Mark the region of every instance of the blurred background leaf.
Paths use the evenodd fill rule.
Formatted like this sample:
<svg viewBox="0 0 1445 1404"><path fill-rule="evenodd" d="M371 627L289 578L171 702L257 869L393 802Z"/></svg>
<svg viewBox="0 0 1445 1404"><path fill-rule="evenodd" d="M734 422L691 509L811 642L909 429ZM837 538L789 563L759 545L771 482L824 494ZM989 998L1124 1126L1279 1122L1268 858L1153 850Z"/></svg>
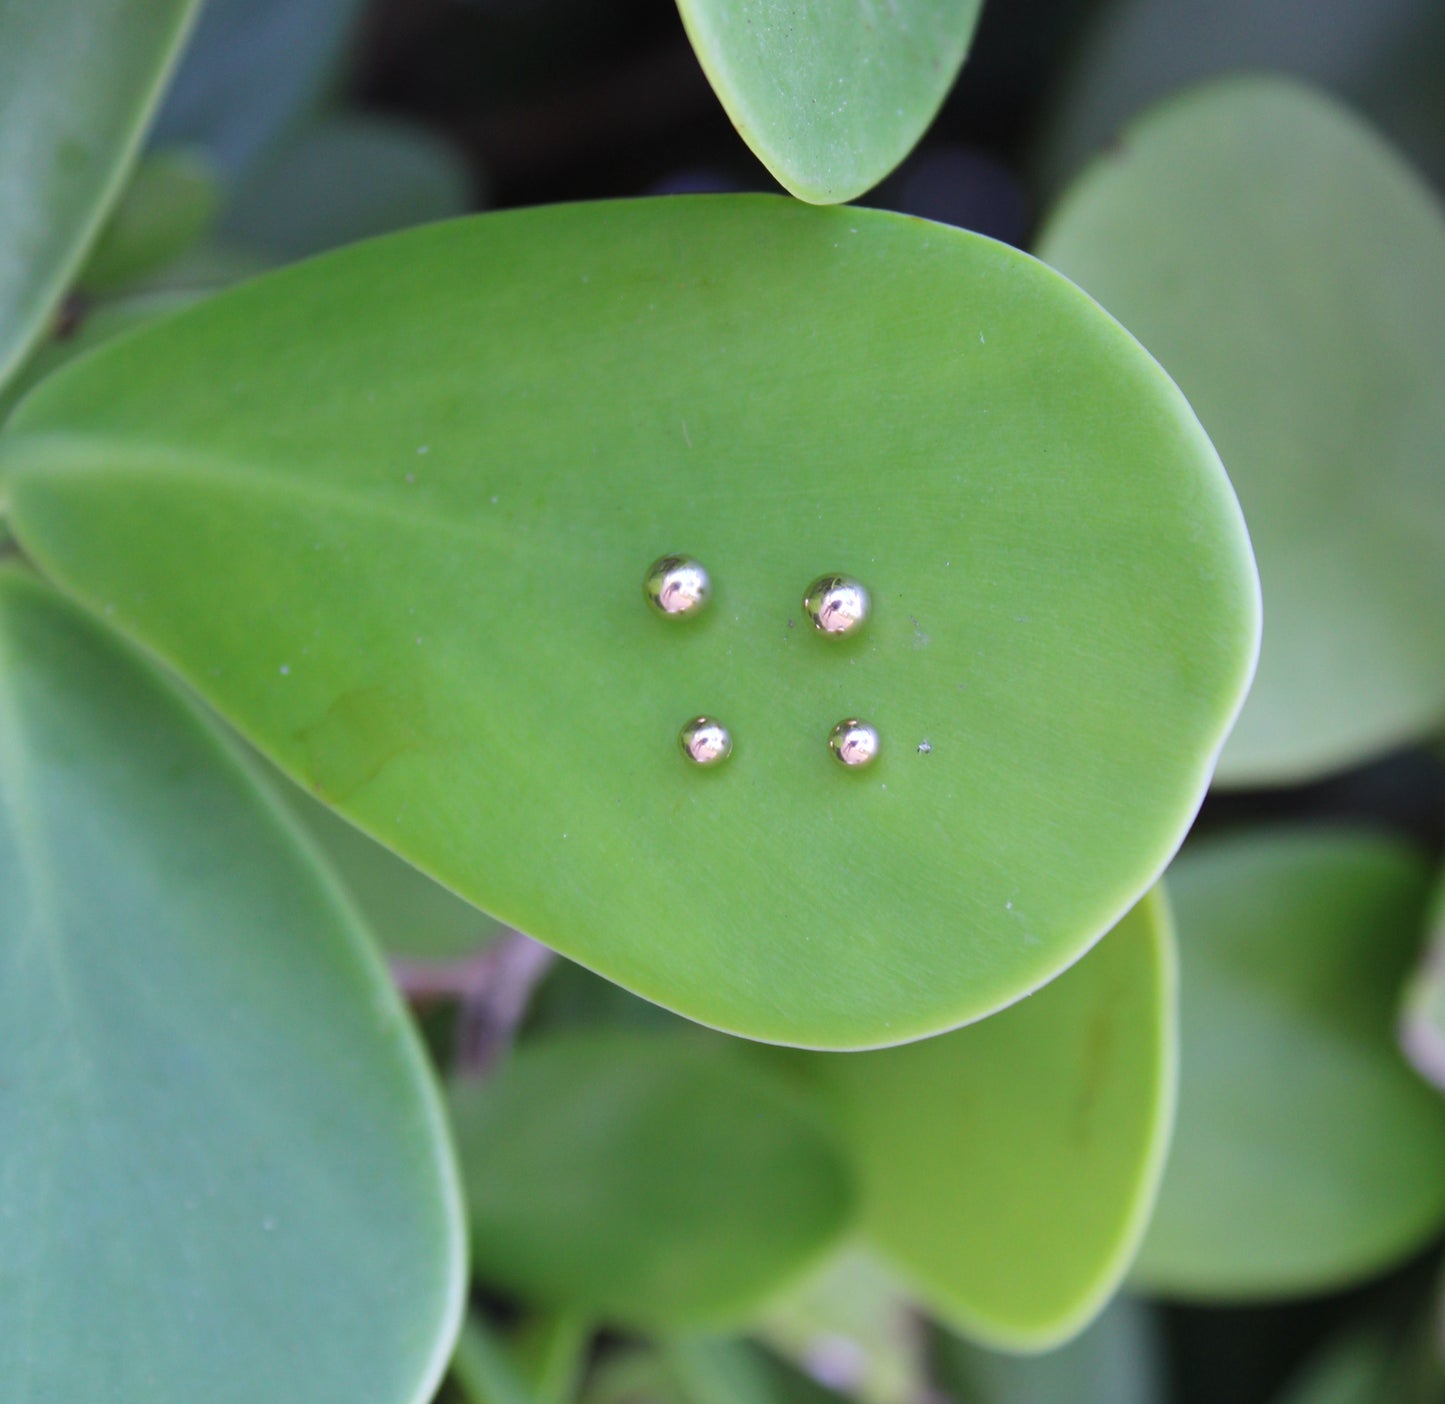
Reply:
<svg viewBox="0 0 1445 1404"><path fill-rule="evenodd" d="M453 146L419 126L395 120L349 114L320 117L300 128L240 185L223 221L222 236L232 243L283 263L363 238L465 213L477 203L470 173Z"/></svg>
<svg viewBox="0 0 1445 1404"><path fill-rule="evenodd" d="M6 134L0 145L0 385L9 378L43 330L122 187L145 126L185 36L196 4L189 0L0 0L0 131Z"/></svg>
<svg viewBox="0 0 1445 1404"><path fill-rule="evenodd" d="M846 1163L807 1104L766 1070L749 1065L727 1040L697 1031L680 1035L613 1030L530 1039L488 1081L455 1084L451 1102L471 1219L475 1271L481 1280L539 1306L578 1312L617 1324L670 1329L736 1320L798 1276L836 1239L852 1215L853 1196Z"/></svg>
<svg viewBox="0 0 1445 1404"><path fill-rule="evenodd" d="M1170 890L1177 915L1181 964L1181 1076L1179 1121L1158 1205L1137 1264L1137 1282L1155 1291L1192 1298L1247 1300L1318 1291L1378 1272L1437 1233L1445 1216L1445 1103L1407 1066L1394 1041L1399 988L1417 954L1424 925L1430 871L1421 856L1399 842L1362 833L1273 828L1191 846L1170 869Z"/></svg>
<svg viewBox="0 0 1445 1404"><path fill-rule="evenodd" d="M1219 762L1218 782L1228 785L1284 784L1311 778L1431 734L1445 710L1445 477L1445 214L1431 192L1356 117L1317 93L1279 78L1253 78L1215 83L1170 102L1131 126L1121 146L1090 168L1055 209L1038 244L1040 255L1093 294L1147 345L1184 390L1218 449L1243 504L1267 602L1264 644L1253 690Z"/></svg>

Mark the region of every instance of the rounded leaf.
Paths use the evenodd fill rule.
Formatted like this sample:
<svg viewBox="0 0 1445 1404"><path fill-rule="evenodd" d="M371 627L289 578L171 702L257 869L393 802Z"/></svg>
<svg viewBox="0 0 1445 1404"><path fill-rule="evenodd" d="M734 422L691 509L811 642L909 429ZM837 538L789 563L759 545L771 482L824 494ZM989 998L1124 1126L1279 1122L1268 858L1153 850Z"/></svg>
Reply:
<svg viewBox="0 0 1445 1404"><path fill-rule="evenodd" d="M1039 245L1040 255L1094 294L1162 360L1200 414L1240 492L1260 568L1268 616L1259 677L1220 761L1219 779L1228 785L1291 782L1342 766L1431 731L1445 706L1445 477L1437 470L1445 451L1445 215L1429 190L1373 134L1332 101L1284 79L1242 79L1214 84L1157 110L1130 127L1120 148L1086 172L1054 213Z"/></svg>
<svg viewBox="0 0 1445 1404"><path fill-rule="evenodd" d="M4 383L42 331L122 185L140 137L187 31L198 0L8 0L0 8L0 155L0 383Z"/></svg>
<svg viewBox="0 0 1445 1404"><path fill-rule="evenodd" d="M963 63L983 0L816 0L805 6L780 6L769 0L678 0L683 22L706 75L740 135L779 182L800 199L823 204L847 202L879 183L906 157L932 121Z"/></svg>
<svg viewBox="0 0 1445 1404"><path fill-rule="evenodd" d="M870 1242L899 1270L933 1316L978 1340L1011 1349L1043 1349L1073 1335L1102 1309L1131 1261L1151 1210L1167 1147L1174 1102L1176 1044L1174 951L1165 899L1158 892L1148 895L1086 959L1029 999L975 1026L906 1047L852 1055L791 1054L788 1061L824 1089L838 1110L840 1134L860 1177L862 1227Z"/></svg>
<svg viewBox="0 0 1445 1404"><path fill-rule="evenodd" d="M975 235L889 214L813 208L771 197L693 197L509 212L429 227L346 249L252 282L65 368L19 406L0 445L15 534L64 586L170 662L285 771L461 896L622 985L699 1021L768 1041L841 1048L897 1043L987 1015L1047 981L1085 952L1147 889L1184 835L1248 682L1257 641L1258 591L1236 500L1184 399L1139 346L1085 296L1028 256ZM872 594L872 617L857 636L824 638L804 620L803 591L828 572L856 575ZM691 553L712 573L712 601L696 618L658 618L641 589L653 561ZM682 758L679 729L702 713L723 721L735 743L727 763L705 771ZM855 716L878 728L883 753L854 773L830 756L830 729Z"/></svg>
<svg viewBox="0 0 1445 1404"><path fill-rule="evenodd" d="M14 566L0 572L0 1070L0 1379L15 1404L109 1398L159 1403L402 1404L429 1399L447 1360L465 1289L461 1209L440 1101L409 1020L354 916L286 821L195 707L130 652Z"/></svg>
<svg viewBox="0 0 1445 1404"><path fill-rule="evenodd" d="M1419 946L1430 880L1424 862L1396 842L1356 833L1303 830L1242 835L1193 847L1170 869L1170 889L1178 919L1182 977L1180 1114L1172 1156L1138 1266L1139 1279L1152 1289L1180 1296L1247 1299L1328 1289L1382 1268L1420 1245L1445 1219L1445 1105L1405 1062L1393 1039L1398 991Z"/></svg>
<svg viewBox="0 0 1445 1404"><path fill-rule="evenodd" d="M735 1318L814 1260L843 1227L852 1203L847 1174L834 1146L808 1108L764 1071L743 1062L720 1039L649 1034L621 1030L557 1036L524 1044L495 1078L454 1087L452 1099L479 1279L544 1305L578 1310L604 1320L650 1330Z"/></svg>

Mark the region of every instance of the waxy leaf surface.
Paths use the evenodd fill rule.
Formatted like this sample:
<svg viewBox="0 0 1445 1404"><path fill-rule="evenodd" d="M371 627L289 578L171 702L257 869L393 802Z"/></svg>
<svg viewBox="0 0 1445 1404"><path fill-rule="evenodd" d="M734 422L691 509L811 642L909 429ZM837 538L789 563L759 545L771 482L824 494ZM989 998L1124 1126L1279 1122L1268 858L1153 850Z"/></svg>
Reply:
<svg viewBox="0 0 1445 1404"><path fill-rule="evenodd" d="M504 1068L486 1081L456 1087L452 1103L474 1241L474 1268L480 1279L541 1305L580 1310L612 1323L668 1328L734 1318L804 1269L842 1230L853 1204L849 1174L820 1117L780 1079L753 1065L724 1040L692 1030L672 1035L615 1030L544 1038L523 1045Z"/></svg>
<svg viewBox="0 0 1445 1404"><path fill-rule="evenodd" d="M37 336L78 267L111 201L115 197L197 3L191 0L0 0L0 383L7 379Z"/></svg>
<svg viewBox="0 0 1445 1404"><path fill-rule="evenodd" d="M407 1017L356 920L288 821L199 712L145 662L14 565L0 572L0 1166L0 1375L7 1404L110 1399L163 1404L355 1404L429 1400L449 1352L465 1282L461 1209L440 1102Z"/></svg>
<svg viewBox="0 0 1445 1404"><path fill-rule="evenodd" d="M1075 1333L1102 1308L1132 1260L1154 1201L1168 1143L1174 1102L1176 1047L1174 951L1164 898L1153 892L1084 960L1028 1000L971 1027L901 1048L847 1055L790 1053L787 1062L822 1088L837 1112L840 1134L860 1178L862 1233L901 1273L932 1315L976 1339L1013 1349L1044 1349Z"/></svg>
<svg viewBox="0 0 1445 1404"><path fill-rule="evenodd" d="M1158 1206L1139 1258L1139 1277L1151 1289L1194 1298L1253 1298L1323 1290L1379 1270L1423 1243L1445 1219L1445 1103L1406 1063L1394 1040L1399 990L1420 946L1429 887L1428 868L1412 851L1390 840L1358 833L1305 830L1240 835L1191 847L1170 871L1170 892L1177 912L1181 966L1181 1073L1178 1127Z"/></svg>
<svg viewBox="0 0 1445 1404"><path fill-rule="evenodd" d="M853 199L881 181L907 156L935 116L964 60L979 14L982 0L824 0L779 4L771 0L679 0L680 12L701 65L738 132L778 181L795 195L814 203L839 203Z"/></svg>
<svg viewBox="0 0 1445 1404"><path fill-rule="evenodd" d="M1258 679L1220 762L1220 781L1232 784L1287 783L1337 768L1431 731L1445 708L1445 473L1445 213L1427 187L1347 111L1305 88L1277 78L1222 81L1160 108L1128 129L1121 146L1084 174L1053 215L1039 246L1040 255L1091 292L1148 346L1191 399L1239 491L1260 567L1267 619Z"/></svg>
<svg viewBox="0 0 1445 1404"><path fill-rule="evenodd" d="M255 281L71 365L26 399L0 443L15 535L65 588L172 664L285 771L461 896L632 990L701 1022L762 1039L833 1049L896 1043L983 1017L1047 981L1085 952L1147 889L1184 835L1249 680L1258 638L1258 588L1237 504L1210 445L1174 385L1132 339L1076 289L1024 254L974 235L885 213L815 208L771 197L692 198L544 208L453 222L359 245ZM874 593L874 617L860 637L831 641L812 632L799 607L808 583L828 570L857 574ZM671 550L695 553L713 573L715 599L695 621L656 618L641 597L647 566ZM703 711L727 722L736 751L720 770L698 773L678 753L679 726ZM885 750L871 770L847 773L828 754L829 728L852 715L878 726Z"/></svg>

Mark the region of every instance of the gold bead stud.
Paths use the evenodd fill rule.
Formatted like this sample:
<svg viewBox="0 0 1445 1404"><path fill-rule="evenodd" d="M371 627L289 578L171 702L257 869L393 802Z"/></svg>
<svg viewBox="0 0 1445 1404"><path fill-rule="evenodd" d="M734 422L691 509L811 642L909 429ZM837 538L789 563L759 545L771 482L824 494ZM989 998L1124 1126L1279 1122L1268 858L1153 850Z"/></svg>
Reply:
<svg viewBox="0 0 1445 1404"><path fill-rule="evenodd" d="M808 588L803 599L803 609L815 629L827 636L846 637L858 633L867 621L871 607L870 593L860 581L844 575L830 574L818 578Z"/></svg>
<svg viewBox="0 0 1445 1404"><path fill-rule="evenodd" d="M715 767L726 761L732 752L733 742L728 729L716 719L704 715L696 717L685 724L680 732L679 743L685 757L693 764L701 768Z"/></svg>
<svg viewBox="0 0 1445 1404"><path fill-rule="evenodd" d="M695 558L679 555L665 555L654 562L646 573L643 588L648 603L660 615L673 618L684 618L696 615L705 607L710 597L711 583L707 570Z"/></svg>
<svg viewBox="0 0 1445 1404"><path fill-rule="evenodd" d="M828 742L831 753L840 764L851 769L863 768L873 763L879 753L880 739L877 731L871 724L856 718L850 718L839 722L832 729Z"/></svg>

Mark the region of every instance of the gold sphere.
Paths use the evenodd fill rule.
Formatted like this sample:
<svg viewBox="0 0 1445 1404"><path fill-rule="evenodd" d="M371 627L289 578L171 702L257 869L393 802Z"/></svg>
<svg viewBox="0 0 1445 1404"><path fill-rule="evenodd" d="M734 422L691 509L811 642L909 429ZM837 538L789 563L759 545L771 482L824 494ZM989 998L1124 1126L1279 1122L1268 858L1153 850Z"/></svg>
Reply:
<svg viewBox="0 0 1445 1404"><path fill-rule="evenodd" d="M674 618L693 617L704 608L710 598L711 584L707 570L695 558L679 555L665 555L654 562L644 577L644 594L650 606L661 615Z"/></svg>
<svg viewBox="0 0 1445 1404"><path fill-rule="evenodd" d="M861 631L869 616L872 603L867 588L854 578L838 574L830 574L818 578L808 588L803 599L803 610L816 630L828 636L847 637Z"/></svg>
<svg viewBox="0 0 1445 1404"><path fill-rule="evenodd" d="M828 742L831 753L840 764L851 769L866 767L876 759L880 748L880 739L877 731L871 724L856 718L850 718L839 722L832 729Z"/></svg>
<svg viewBox="0 0 1445 1404"><path fill-rule="evenodd" d="M729 757L732 751L732 739L728 729L715 719L707 716L699 716L684 724L679 736L679 743L685 757L697 767L708 768L719 765Z"/></svg>

